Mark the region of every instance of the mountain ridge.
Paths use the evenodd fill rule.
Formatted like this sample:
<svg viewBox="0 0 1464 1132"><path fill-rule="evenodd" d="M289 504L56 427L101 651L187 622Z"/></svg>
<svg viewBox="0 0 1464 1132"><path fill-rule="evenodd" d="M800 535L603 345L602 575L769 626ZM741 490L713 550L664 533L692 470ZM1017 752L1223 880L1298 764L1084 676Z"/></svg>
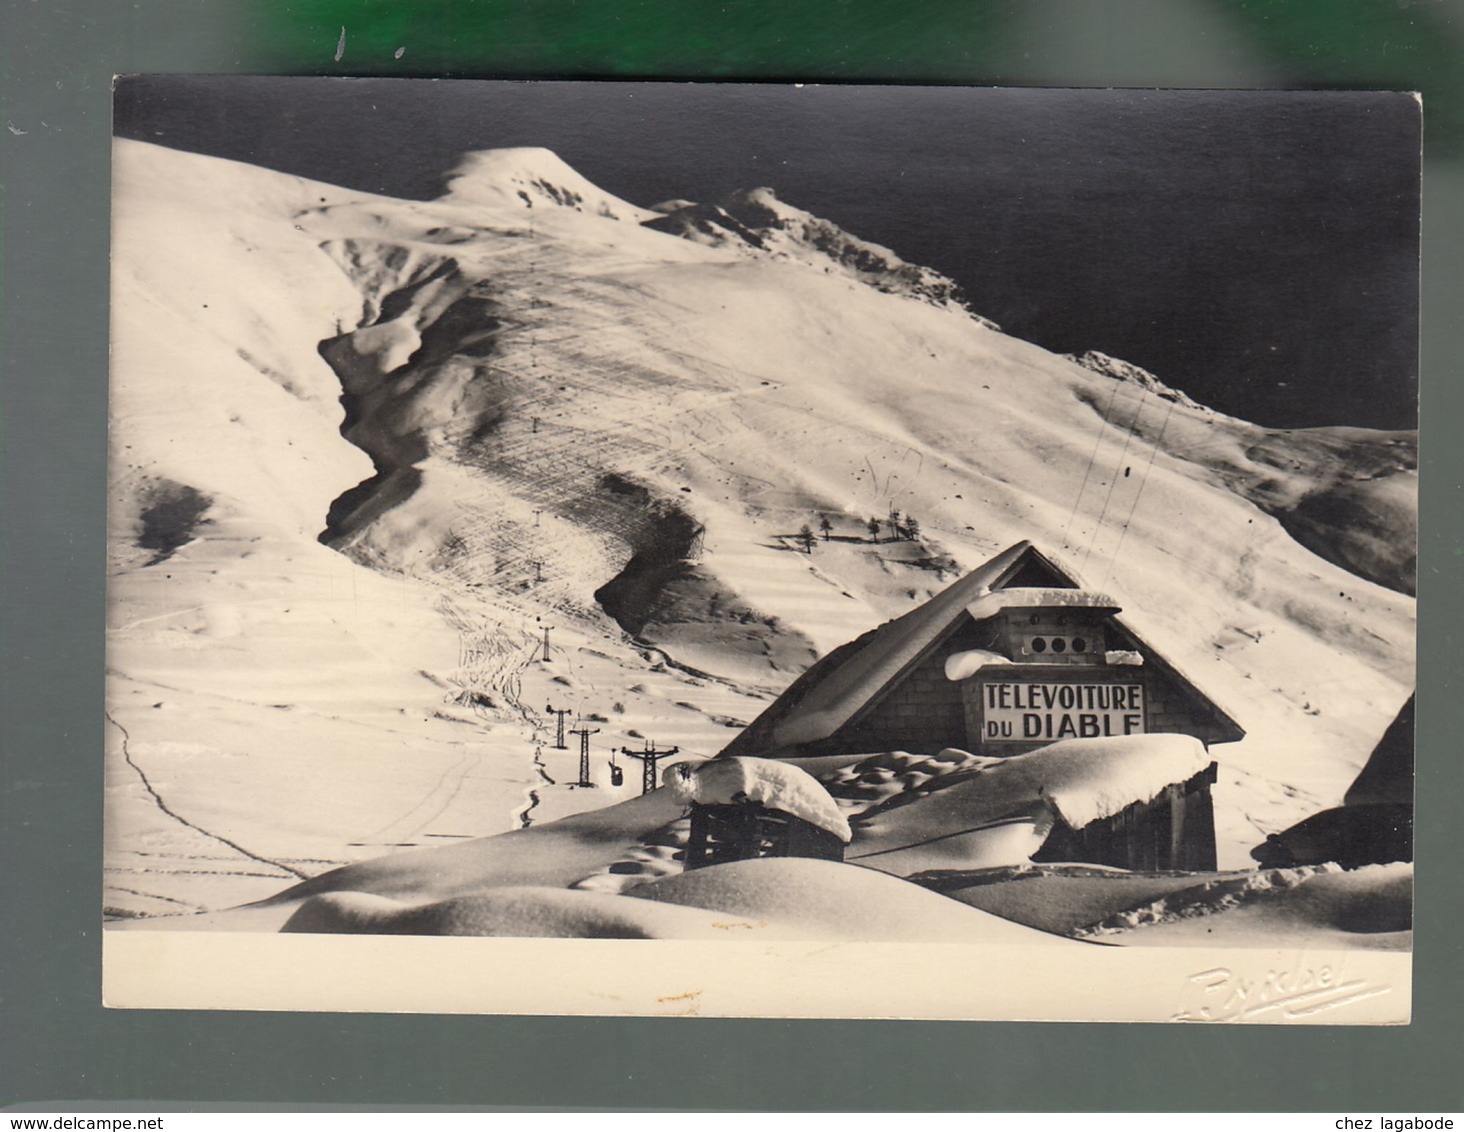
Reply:
<svg viewBox="0 0 1464 1132"><path fill-rule="evenodd" d="M749 190L735 190L713 205L679 201L656 207L660 215L642 221L644 226L715 247L732 247L744 253L762 253L790 258L827 270L837 270L875 289L961 310L990 329L1000 330L996 323L971 311L957 283L932 269L906 262L888 248L863 240L830 222L780 200L772 188L760 187Z"/></svg>

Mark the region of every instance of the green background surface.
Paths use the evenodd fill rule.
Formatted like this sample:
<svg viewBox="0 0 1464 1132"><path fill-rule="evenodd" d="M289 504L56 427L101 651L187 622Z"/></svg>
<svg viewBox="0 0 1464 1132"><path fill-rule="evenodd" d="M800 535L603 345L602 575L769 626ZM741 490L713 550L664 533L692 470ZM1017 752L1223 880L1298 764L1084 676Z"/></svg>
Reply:
<svg viewBox="0 0 1464 1132"><path fill-rule="evenodd" d="M1457 1111L1464 1107L1459 815L1461 560L1461 339L1464 159L1464 14L1453 0L1001 0L781 0L165 0L3 1L0 196L0 809L0 1104L116 1108L366 1105L672 1109L1187 1110ZM1414 1025L1381 1029L571 1019L106 1011L99 1007L109 94L112 74L140 72L905 82L1035 85L1419 89L1424 96L1423 527L1420 555L1418 898Z"/></svg>

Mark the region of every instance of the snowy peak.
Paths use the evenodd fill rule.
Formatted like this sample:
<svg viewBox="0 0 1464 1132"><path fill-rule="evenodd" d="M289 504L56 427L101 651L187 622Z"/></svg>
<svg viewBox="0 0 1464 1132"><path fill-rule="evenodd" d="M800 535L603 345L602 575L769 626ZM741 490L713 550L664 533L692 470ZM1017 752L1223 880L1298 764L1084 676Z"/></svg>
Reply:
<svg viewBox="0 0 1464 1132"><path fill-rule="evenodd" d="M537 208L565 209L615 220L642 221L654 215L604 191L585 178L550 150L540 147L518 147L469 152L449 175L444 203L468 205L485 204L508 204L526 210Z"/></svg>
<svg viewBox="0 0 1464 1132"><path fill-rule="evenodd" d="M1167 385L1150 372L1134 364L1091 349L1083 354L1066 354L1062 357L1092 372L1136 385L1152 393L1161 399L1209 414L1214 414L1215 410L1194 400L1182 391Z"/></svg>
<svg viewBox="0 0 1464 1132"><path fill-rule="evenodd" d="M779 200L774 191L765 187L735 191L718 203L695 203L675 198L644 210L600 189L550 150L533 146L468 152L450 175L442 203L475 207L507 207L533 215L534 208L554 214L568 211L615 220L627 220L707 246L725 248L753 256L765 256L801 262L826 272L842 274L882 292L914 298L937 307L950 307L970 315L957 284L934 270L906 262L890 249L858 238L834 224ZM972 315L977 321L993 329L1000 329L989 320Z"/></svg>
<svg viewBox="0 0 1464 1132"><path fill-rule="evenodd" d="M706 245L731 248L753 255L763 254L797 260L828 271L838 271L880 291L915 298L935 306L967 310L957 283L933 270L904 261L888 248L860 239L828 221L781 201L770 187L737 190L718 203L667 202L654 210L662 214L644 222L646 226ZM972 316L993 329L999 329L987 319Z"/></svg>

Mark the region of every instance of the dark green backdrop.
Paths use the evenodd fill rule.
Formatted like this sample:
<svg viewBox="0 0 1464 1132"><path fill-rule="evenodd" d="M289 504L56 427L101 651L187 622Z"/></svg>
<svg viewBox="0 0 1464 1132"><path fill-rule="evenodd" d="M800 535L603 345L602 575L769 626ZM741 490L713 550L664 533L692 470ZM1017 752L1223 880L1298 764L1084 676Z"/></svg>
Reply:
<svg viewBox="0 0 1464 1132"><path fill-rule="evenodd" d="M138 0L1 0L4 95L0 136L0 641L0 911L6 930L0 961L0 1103L143 1101L146 1107L208 1104L457 1105L680 1109L1282 1109L1384 1112L1464 1109L1460 1044L1459 756L1460 484L1461 249L1459 207L1464 176L1464 18L1448 0L820 0ZM109 87L114 72L691 78L1042 85L1357 87L1422 90L1425 110L1423 414L1424 516L1420 579L1419 889L1415 1024L1405 1030L1205 1029L1196 1027L311 1016L103 1011L99 1005L102 655Z"/></svg>

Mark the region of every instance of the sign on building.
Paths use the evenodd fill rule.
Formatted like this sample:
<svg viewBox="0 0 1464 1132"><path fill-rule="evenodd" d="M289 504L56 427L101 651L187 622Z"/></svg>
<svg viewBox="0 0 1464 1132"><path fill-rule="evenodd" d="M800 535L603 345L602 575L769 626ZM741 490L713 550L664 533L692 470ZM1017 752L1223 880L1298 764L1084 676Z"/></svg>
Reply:
<svg viewBox="0 0 1464 1132"><path fill-rule="evenodd" d="M1047 681L1010 679L983 681L981 688L981 738L984 743L1055 741L1060 739L1108 737L1141 734L1145 731L1144 689L1141 683Z"/></svg>

